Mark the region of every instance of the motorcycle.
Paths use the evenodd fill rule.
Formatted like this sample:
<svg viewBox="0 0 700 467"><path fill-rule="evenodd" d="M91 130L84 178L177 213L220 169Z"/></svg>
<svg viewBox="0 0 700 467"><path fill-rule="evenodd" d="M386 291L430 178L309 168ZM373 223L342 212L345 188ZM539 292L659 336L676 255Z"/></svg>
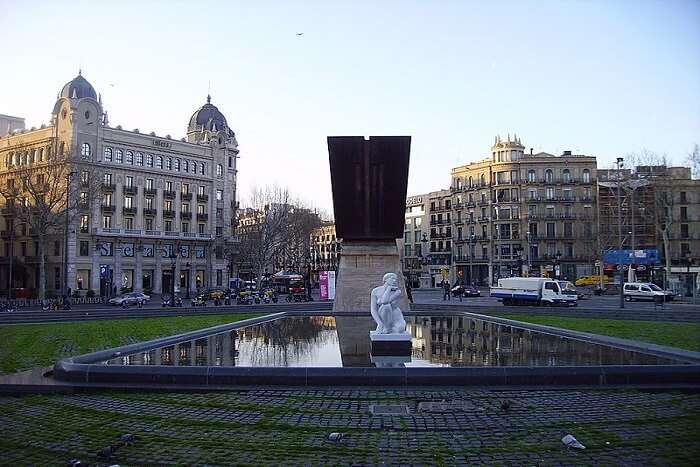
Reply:
<svg viewBox="0 0 700 467"><path fill-rule="evenodd" d="M15 306L9 303L4 303L0 304L0 313L3 312L13 312L17 311Z"/></svg>
<svg viewBox="0 0 700 467"><path fill-rule="evenodd" d="M172 307L173 305L173 301L170 296L163 296L161 306L164 307ZM182 300L179 296L175 296L174 305L176 307L182 307Z"/></svg>
<svg viewBox="0 0 700 467"><path fill-rule="evenodd" d="M278 299L276 292L272 289L268 289L263 291L262 299L263 303L269 304L270 303L277 303Z"/></svg>
<svg viewBox="0 0 700 467"><path fill-rule="evenodd" d="M193 307L196 306L206 306L206 298L203 296L196 296L191 300L191 304Z"/></svg>

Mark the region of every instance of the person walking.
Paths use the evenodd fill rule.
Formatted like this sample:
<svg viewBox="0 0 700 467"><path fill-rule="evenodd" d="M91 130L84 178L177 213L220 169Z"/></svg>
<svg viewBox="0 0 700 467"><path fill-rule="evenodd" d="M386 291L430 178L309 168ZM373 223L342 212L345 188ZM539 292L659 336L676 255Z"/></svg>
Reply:
<svg viewBox="0 0 700 467"><path fill-rule="evenodd" d="M447 300L451 300L450 285L449 281L445 279L443 281L443 301Z"/></svg>
<svg viewBox="0 0 700 467"><path fill-rule="evenodd" d="M408 280L406 280L405 285L406 294L408 299L411 304L413 304L412 289L410 284Z"/></svg>

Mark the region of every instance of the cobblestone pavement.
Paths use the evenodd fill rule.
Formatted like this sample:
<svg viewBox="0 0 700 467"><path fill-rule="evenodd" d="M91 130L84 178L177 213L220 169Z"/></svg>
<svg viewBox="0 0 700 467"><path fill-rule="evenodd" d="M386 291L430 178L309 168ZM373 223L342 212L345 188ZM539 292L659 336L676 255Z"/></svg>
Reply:
<svg viewBox="0 0 700 467"><path fill-rule="evenodd" d="M631 390L507 390L465 389L443 390L372 390L366 389L272 390L256 389L233 392L201 394L175 393L102 393L89 395L0 397L0 465L65 465L74 457L89 465L176 465L454 465L473 464L496 465L698 465L700 450L697 435L700 418L700 394L675 392L642 392ZM135 443L119 447L111 459L97 457L98 450L117 442L120 433L135 433ZM560 440L564 433L571 433L587 447L583 451L565 448ZM345 433L339 442L330 442L326 436L332 432ZM405 415L379 414L382 410Z"/></svg>

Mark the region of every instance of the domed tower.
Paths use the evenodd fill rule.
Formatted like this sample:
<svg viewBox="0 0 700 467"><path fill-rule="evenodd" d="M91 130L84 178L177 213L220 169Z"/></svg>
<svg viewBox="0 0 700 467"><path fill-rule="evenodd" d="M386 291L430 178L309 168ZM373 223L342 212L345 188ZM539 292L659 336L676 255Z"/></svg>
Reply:
<svg viewBox="0 0 700 467"><path fill-rule="evenodd" d="M96 92L94 88L82 75L81 70L76 77L64 85L58 95L52 114L52 120L56 130L55 134L57 142L56 150L57 154L66 154L72 157L77 156L84 160L92 160L97 150L97 138L99 130L106 122L106 116L103 110L101 98Z"/></svg>
<svg viewBox="0 0 700 467"><path fill-rule="evenodd" d="M211 103L211 96L207 94L207 103L194 112L190 119L188 126L187 136L190 143L201 144L210 144L221 147L237 148L237 143L234 132L229 127L225 116L220 112L218 108Z"/></svg>
<svg viewBox="0 0 700 467"><path fill-rule="evenodd" d="M525 149L517 135L514 135L512 142L509 134L506 141L501 140L500 136L495 136L495 142L491 149L492 151L492 162L514 162L518 161L522 158L524 150Z"/></svg>

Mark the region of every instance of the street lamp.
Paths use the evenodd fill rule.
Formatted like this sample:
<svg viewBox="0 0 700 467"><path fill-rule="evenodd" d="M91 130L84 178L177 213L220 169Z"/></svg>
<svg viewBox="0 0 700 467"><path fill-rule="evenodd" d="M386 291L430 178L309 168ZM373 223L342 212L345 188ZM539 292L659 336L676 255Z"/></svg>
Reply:
<svg viewBox="0 0 700 467"><path fill-rule="evenodd" d="M68 297L68 235L70 211L70 184L73 177L78 172L72 171L66 174L66 199L65 216L64 239L64 250L63 258L64 262L63 273L64 280L63 285L63 293L64 297Z"/></svg>
<svg viewBox="0 0 700 467"><path fill-rule="evenodd" d="M689 284L688 291L688 296L693 296L694 294L695 285L693 283L691 274L690 270L693 263L693 257L689 249L686 253L687 276L688 278L686 283Z"/></svg>
<svg viewBox="0 0 700 467"><path fill-rule="evenodd" d="M557 280L560 279L560 260L562 256L561 252L557 251L555 256L554 265L555 273L555 277ZM557 266L559 266L559 269L557 269Z"/></svg>
<svg viewBox="0 0 700 467"><path fill-rule="evenodd" d="M190 299L190 273L191 263L187 261L186 265L186 269L187 273L185 274L186 286L186 299ZM228 266L227 264L227 268L228 270Z"/></svg>
<svg viewBox="0 0 700 467"><path fill-rule="evenodd" d="M623 288L624 278L623 279L624 272L622 264L622 217L621 194L622 186L621 173L621 169L623 165L623 158L619 156L616 160L617 174L617 193L618 215L618 260L620 288L620 294L619 298L620 302L620 308L624 308L624 292Z"/></svg>
<svg viewBox="0 0 700 467"><path fill-rule="evenodd" d="M530 276L532 268L531 255L532 255L531 242L531 232L528 230L526 233L527 245L528 249L527 247L528 271L528 277Z"/></svg>
<svg viewBox="0 0 700 467"><path fill-rule="evenodd" d="M469 285L472 285L474 283L473 276L473 250L475 242L475 236L474 234L470 234L469 241L468 250L469 248Z"/></svg>

